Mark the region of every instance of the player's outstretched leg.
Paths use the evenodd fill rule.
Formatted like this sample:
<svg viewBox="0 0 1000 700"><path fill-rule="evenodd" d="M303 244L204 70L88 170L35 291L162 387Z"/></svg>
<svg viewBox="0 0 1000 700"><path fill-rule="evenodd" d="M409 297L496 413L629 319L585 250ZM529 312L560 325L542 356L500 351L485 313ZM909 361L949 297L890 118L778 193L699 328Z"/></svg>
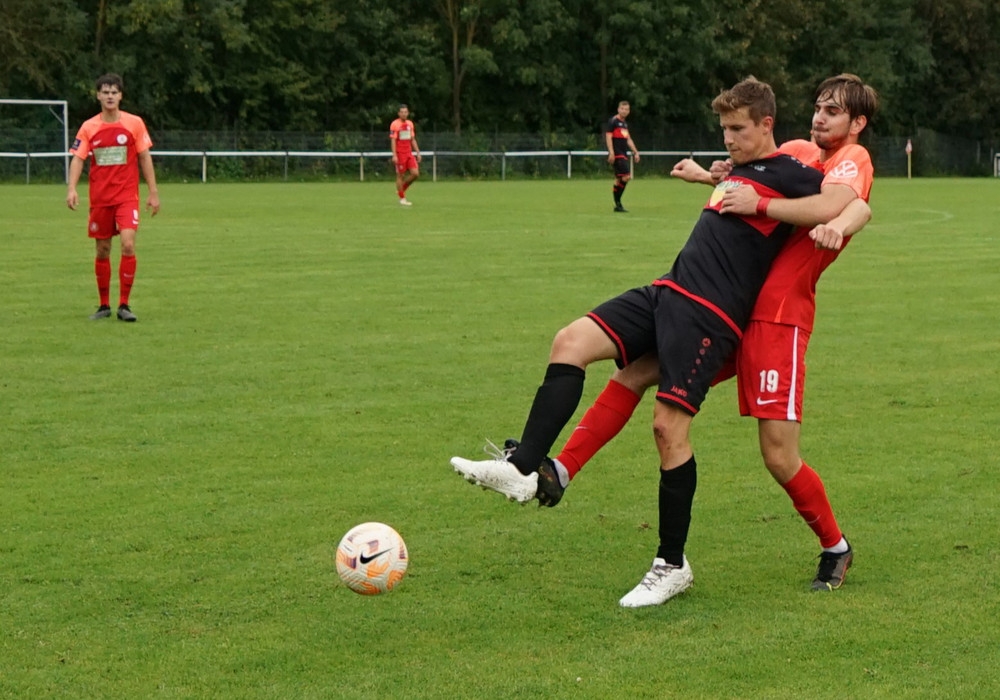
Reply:
<svg viewBox="0 0 1000 700"><path fill-rule="evenodd" d="M502 450L490 442L484 451L492 455L494 459L475 461L453 456L450 462L455 471L471 483L502 494L510 500L521 503L525 503L535 498L538 487L538 473L523 474L509 459L512 449Z"/></svg>

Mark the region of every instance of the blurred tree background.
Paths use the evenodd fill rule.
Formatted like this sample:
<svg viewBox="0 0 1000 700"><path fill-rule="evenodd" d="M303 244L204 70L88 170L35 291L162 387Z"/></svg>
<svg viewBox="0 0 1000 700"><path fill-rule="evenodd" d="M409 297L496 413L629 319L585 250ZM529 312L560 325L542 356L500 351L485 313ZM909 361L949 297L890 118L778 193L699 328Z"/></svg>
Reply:
<svg viewBox="0 0 1000 700"><path fill-rule="evenodd" d="M694 0L435 0L409 3L367 0L0 0L0 97L69 100L72 128L97 111L93 80L104 71L122 74L126 86L124 109L143 115L154 134L173 130L229 132L370 132L382 139L399 102L407 102L421 131L467 137L505 133L538 133L546 144L590 145L620 98L632 102L632 126L643 148L680 146L671 135L705 132L718 140L709 102L718 91L750 73L772 84L779 98L779 122L786 134L806 135L814 88L822 78L841 72L855 72L880 91L883 107L873 129L879 136L906 138L923 130L970 140L994 150L1000 135L1000 4L995 0L767 0L724 3Z"/></svg>

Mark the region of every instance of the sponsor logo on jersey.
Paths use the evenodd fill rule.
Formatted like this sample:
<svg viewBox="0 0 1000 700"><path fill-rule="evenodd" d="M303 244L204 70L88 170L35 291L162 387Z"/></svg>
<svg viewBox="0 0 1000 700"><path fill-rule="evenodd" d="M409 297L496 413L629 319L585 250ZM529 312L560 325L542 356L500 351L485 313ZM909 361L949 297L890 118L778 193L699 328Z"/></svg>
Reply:
<svg viewBox="0 0 1000 700"><path fill-rule="evenodd" d="M859 169L856 163L852 160L845 160L834 167L828 174L829 178L848 179L856 177L859 173Z"/></svg>

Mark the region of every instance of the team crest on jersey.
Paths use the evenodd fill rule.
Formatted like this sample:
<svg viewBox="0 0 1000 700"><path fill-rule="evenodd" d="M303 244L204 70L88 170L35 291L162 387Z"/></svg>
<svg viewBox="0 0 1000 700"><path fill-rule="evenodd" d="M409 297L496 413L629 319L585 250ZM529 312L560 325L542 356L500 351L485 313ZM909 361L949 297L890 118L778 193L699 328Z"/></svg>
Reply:
<svg viewBox="0 0 1000 700"><path fill-rule="evenodd" d="M836 178L850 179L855 177L859 174L859 169L856 163L852 160L845 160L837 165L829 174L829 176Z"/></svg>
<svg viewBox="0 0 1000 700"><path fill-rule="evenodd" d="M121 145L123 145L127 143L127 136L124 134L119 134L117 137L117 143Z"/></svg>
<svg viewBox="0 0 1000 700"><path fill-rule="evenodd" d="M741 186L741 182L726 179L718 183L713 191L708 204L709 208L718 208L724 195L728 190L735 189Z"/></svg>

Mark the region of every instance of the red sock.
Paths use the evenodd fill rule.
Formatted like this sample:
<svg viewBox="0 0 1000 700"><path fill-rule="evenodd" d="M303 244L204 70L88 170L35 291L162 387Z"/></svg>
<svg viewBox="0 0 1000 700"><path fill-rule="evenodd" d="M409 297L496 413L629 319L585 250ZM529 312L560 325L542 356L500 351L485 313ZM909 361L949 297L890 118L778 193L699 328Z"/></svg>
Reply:
<svg viewBox="0 0 1000 700"><path fill-rule="evenodd" d="M397 194L400 199L403 199L405 195L405 189L397 189Z"/></svg>
<svg viewBox="0 0 1000 700"><path fill-rule="evenodd" d="M838 526L822 482L818 474L803 462L800 469L792 479L783 486L792 500L794 507L819 538L822 547L827 548L832 547L840 541L842 533Z"/></svg>
<svg viewBox="0 0 1000 700"><path fill-rule="evenodd" d="M129 256L121 255L119 272L120 292L119 305L128 305L130 293L133 284L136 268L136 260L135 256Z"/></svg>
<svg viewBox="0 0 1000 700"><path fill-rule="evenodd" d="M412 183L414 181L410 180L412 181L404 181L402 189L403 193L407 190Z"/></svg>
<svg viewBox="0 0 1000 700"><path fill-rule="evenodd" d="M95 273L99 295L99 302L101 306L110 306L110 289L111 267L110 259L106 259L95 258Z"/></svg>
<svg viewBox="0 0 1000 700"><path fill-rule="evenodd" d="M586 413L571 435L567 443L556 459L566 467L571 480L593 456L600 449L618 434L628 421L641 399L641 395L636 394L618 382L611 379L596 400Z"/></svg>

